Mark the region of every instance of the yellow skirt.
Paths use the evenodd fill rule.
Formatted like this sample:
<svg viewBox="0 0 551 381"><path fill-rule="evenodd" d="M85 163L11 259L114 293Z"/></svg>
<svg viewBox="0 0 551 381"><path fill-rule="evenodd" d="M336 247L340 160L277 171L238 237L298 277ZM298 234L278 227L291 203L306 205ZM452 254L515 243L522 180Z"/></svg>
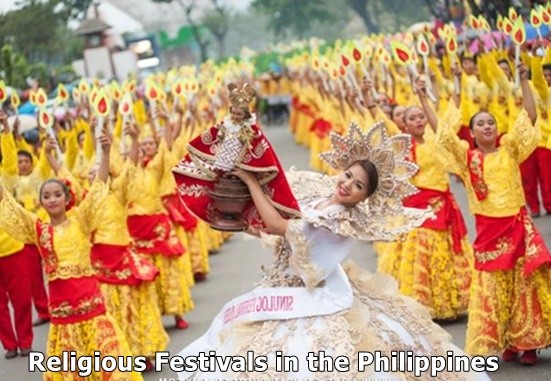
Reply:
<svg viewBox="0 0 551 381"><path fill-rule="evenodd" d="M141 356L154 357L155 352L166 350L169 338L164 328L158 305L156 291L154 282L145 282L136 286L101 283L100 286L105 299L107 310L114 318L118 325L122 330L130 347L131 351L134 356Z"/></svg>
<svg viewBox="0 0 551 381"><path fill-rule="evenodd" d="M311 138L310 155L310 160L309 164L311 168L317 171L322 171L323 164L319 156L322 151L322 140L320 137L313 133Z"/></svg>
<svg viewBox="0 0 551 381"><path fill-rule="evenodd" d="M162 255L152 255L151 258L160 272L155 281L158 303L161 315L168 315L181 316L185 313L190 311L194 308L194 304L191 295L190 289L186 280L185 269L186 254L179 256L169 257Z"/></svg>
<svg viewBox="0 0 551 381"><path fill-rule="evenodd" d="M178 238L182 244L186 249L183 260L184 261L183 268L183 272L185 276L186 281L189 287L193 287L195 283L193 276L192 265L192 261L191 254L189 246L188 237L185 231L182 227L178 225L174 225L175 231Z"/></svg>
<svg viewBox="0 0 551 381"><path fill-rule="evenodd" d="M185 232L187 239L188 245L187 247L190 255L191 263L191 269L193 274L198 273L202 273L207 274L210 272L210 268L207 245L207 238L205 232L197 227L194 230Z"/></svg>
<svg viewBox="0 0 551 381"><path fill-rule="evenodd" d="M472 284L466 340L466 352L472 355L482 355L499 354L508 348L520 351L543 348L551 345L551 271L549 266L544 265L525 278L523 274L524 259L522 257L512 270L488 271L475 271Z"/></svg>
<svg viewBox="0 0 551 381"><path fill-rule="evenodd" d="M373 247L376 252L378 256L378 272L387 274L391 276L396 280L400 279L399 278L400 262L396 255L401 249L402 242L375 242Z"/></svg>
<svg viewBox="0 0 551 381"><path fill-rule="evenodd" d="M93 356L95 351L101 352L102 357L111 356L118 358L118 356L133 356L122 332L113 318L108 313L78 323L68 324L51 324L48 337L46 356L62 357L62 353L66 351L76 351L77 357L86 356ZM43 381L143 381L141 374L136 372L127 372L115 371L113 372L94 372L88 377L80 377L77 373L61 372L45 372Z"/></svg>
<svg viewBox="0 0 551 381"><path fill-rule="evenodd" d="M392 251L388 250L385 254L380 267L381 271L394 276L398 281L401 293L410 297L429 308L431 315L434 319L453 319L466 314L469 300L469 292L473 269L473 251L471 246L465 238L462 242L462 253L454 253L452 249L452 238L450 232L423 228L418 228L411 231L407 236L404 242L398 243Z"/></svg>

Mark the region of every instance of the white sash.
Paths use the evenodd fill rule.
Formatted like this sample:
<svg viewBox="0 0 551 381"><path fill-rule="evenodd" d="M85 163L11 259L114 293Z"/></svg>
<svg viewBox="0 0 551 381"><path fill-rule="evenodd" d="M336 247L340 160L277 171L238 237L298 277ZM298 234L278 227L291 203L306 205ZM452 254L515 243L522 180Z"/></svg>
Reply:
<svg viewBox="0 0 551 381"><path fill-rule="evenodd" d="M270 320L283 320L333 314L351 307L353 300L352 290L344 271L339 265L334 272L326 279L326 286L309 291L305 288L299 287L264 288L259 287L248 293L235 298L225 305L215 318L205 334L182 350L178 355L183 357L198 356L200 352L206 352L217 349L220 345L219 332L223 329L228 329L234 324L240 322L250 322ZM179 372L179 379L185 380L191 377L194 373L186 372Z"/></svg>

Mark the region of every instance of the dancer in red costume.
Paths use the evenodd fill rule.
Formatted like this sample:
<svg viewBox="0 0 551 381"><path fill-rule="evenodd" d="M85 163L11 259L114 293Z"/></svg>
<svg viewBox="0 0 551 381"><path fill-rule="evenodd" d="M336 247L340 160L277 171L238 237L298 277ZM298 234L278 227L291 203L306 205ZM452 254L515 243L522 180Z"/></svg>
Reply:
<svg viewBox="0 0 551 381"><path fill-rule="evenodd" d="M254 173L270 201L282 216L286 218L298 217L300 213L298 204L291 191L280 163L271 145L257 124L255 115L250 113L249 105L256 95L254 90L246 84L240 89L233 83L227 86L230 91L230 115L221 122L207 130L190 142L188 146L189 152L173 170L178 186L178 192L181 200L197 217L212 224L216 218L213 200L210 194L218 180L237 167ZM265 231L265 227L252 200L245 205L242 215L248 226Z"/></svg>

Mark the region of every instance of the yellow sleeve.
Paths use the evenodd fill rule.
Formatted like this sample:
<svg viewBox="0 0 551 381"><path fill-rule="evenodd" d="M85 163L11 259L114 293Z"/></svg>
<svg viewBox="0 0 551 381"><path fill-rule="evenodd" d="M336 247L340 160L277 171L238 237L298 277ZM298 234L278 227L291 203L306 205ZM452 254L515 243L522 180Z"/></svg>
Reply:
<svg viewBox="0 0 551 381"><path fill-rule="evenodd" d="M512 92L512 85L503 71L499 66L498 62L494 56L488 56L486 70L493 75L493 81L497 83L499 90L500 94L506 97L511 96Z"/></svg>
<svg viewBox="0 0 551 381"><path fill-rule="evenodd" d="M541 134L539 118L535 126L533 126L528 116L527 112L523 109L518 116L515 122L509 131L509 133L504 135L501 140L501 145L505 147L510 153L513 158L520 164L535 150L541 138Z"/></svg>
<svg viewBox="0 0 551 381"><path fill-rule="evenodd" d="M468 172L467 163L467 157L468 143L460 139L457 134L455 126L461 123L461 113L451 101L450 105L443 118L439 120L439 125L436 132L435 143L440 149L438 154L442 156L443 161L449 165L448 172L457 174L464 178Z"/></svg>
<svg viewBox="0 0 551 381"><path fill-rule="evenodd" d="M112 180L112 184L111 189L112 191L120 201L122 205L126 206L128 201L128 189L129 183L131 178L136 175L137 168L135 164L130 160L126 160L123 165L119 176Z"/></svg>
<svg viewBox="0 0 551 381"><path fill-rule="evenodd" d="M488 57L486 54L482 54L479 58L477 64L480 77L480 78L488 88L492 88L493 84L490 73L491 73L488 69L488 65L487 63Z"/></svg>
<svg viewBox="0 0 551 381"><path fill-rule="evenodd" d="M33 158L33 163L37 163L37 157L35 156L33 146L28 143L27 142L22 136L21 138L17 139L16 142L16 151L21 150L25 151L31 154Z"/></svg>
<svg viewBox="0 0 551 381"><path fill-rule="evenodd" d="M16 176L18 172L17 155L17 149L14 137L11 133L2 133L0 136L0 149L2 153L3 157L2 162L2 173L8 175Z"/></svg>
<svg viewBox="0 0 551 381"><path fill-rule="evenodd" d="M531 70L531 81L534 85L537 92L542 100L548 100L548 87L543 72L542 61L542 57L532 57L530 66Z"/></svg>
<svg viewBox="0 0 551 381"><path fill-rule="evenodd" d="M79 148L78 145L77 130L74 128L67 133L66 142L65 160L65 164L70 171L74 168L75 163L78 153Z"/></svg>
<svg viewBox="0 0 551 381"><path fill-rule="evenodd" d="M36 215L28 211L22 206L4 189L4 194L3 198L0 202L0 229L4 230L13 238L19 241L30 244L37 243L36 228L35 226L37 219Z"/></svg>
<svg viewBox="0 0 551 381"><path fill-rule="evenodd" d="M388 117L378 106L376 110L375 121L376 122L383 121L385 128L389 134L389 135L393 136L401 133L401 132L395 123L391 120Z"/></svg>
<svg viewBox="0 0 551 381"><path fill-rule="evenodd" d="M45 154L45 146L46 142L44 140L43 146L40 152L38 159L38 165L35 171L40 178L41 180L47 179L53 176L52 170Z"/></svg>
<svg viewBox="0 0 551 381"><path fill-rule="evenodd" d="M103 206L104 201L108 195L109 189L108 185L104 181L95 180L86 196L79 205L75 207L75 213L81 224L87 231L87 235L91 232L96 229L96 216Z"/></svg>
<svg viewBox="0 0 551 381"><path fill-rule="evenodd" d="M95 148L93 135L90 126L86 121L82 120L81 121L81 127L85 134L83 145L84 153L87 160L91 160L94 156L95 152Z"/></svg>

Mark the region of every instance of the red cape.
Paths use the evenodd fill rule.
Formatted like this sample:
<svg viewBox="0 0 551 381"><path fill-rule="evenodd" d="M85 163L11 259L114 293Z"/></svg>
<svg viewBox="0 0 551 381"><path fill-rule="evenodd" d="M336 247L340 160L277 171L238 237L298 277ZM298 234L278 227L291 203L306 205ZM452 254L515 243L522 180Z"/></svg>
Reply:
<svg viewBox="0 0 551 381"><path fill-rule="evenodd" d="M199 135L188 144L188 153L173 170L178 187L178 192L180 199L189 210L200 219L210 223L215 220L213 201L209 194L214 188L215 181L193 162L198 160L209 166L215 159L218 134L220 125L216 125ZM269 199L282 216L287 219L300 216L300 209L288 183L278 158L269 141L257 125L251 125L254 135L249 146L243 148L245 152L238 166L255 174ZM243 210L243 217L250 226L266 232L266 227L252 201L249 201Z"/></svg>

